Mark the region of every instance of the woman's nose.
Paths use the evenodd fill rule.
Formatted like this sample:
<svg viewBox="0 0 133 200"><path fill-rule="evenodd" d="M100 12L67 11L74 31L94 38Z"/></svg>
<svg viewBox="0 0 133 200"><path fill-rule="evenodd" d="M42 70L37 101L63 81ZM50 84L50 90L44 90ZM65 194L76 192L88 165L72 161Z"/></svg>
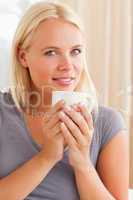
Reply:
<svg viewBox="0 0 133 200"><path fill-rule="evenodd" d="M71 58L69 56L65 56L62 58L61 59L58 65L58 69L61 70L69 70L73 69L73 64Z"/></svg>

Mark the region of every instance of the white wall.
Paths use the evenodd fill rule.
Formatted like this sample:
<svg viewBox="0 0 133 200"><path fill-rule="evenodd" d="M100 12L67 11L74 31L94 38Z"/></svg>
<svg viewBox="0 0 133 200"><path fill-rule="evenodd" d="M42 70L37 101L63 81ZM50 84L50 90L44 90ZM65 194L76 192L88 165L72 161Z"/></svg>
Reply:
<svg viewBox="0 0 133 200"><path fill-rule="evenodd" d="M9 79L9 68L10 52L11 42L16 28L20 18L26 8L33 3L38 1L40 0L10 0L12 1L6 0L0 0L0 89L2 89L6 87L9 87L10 82Z"/></svg>

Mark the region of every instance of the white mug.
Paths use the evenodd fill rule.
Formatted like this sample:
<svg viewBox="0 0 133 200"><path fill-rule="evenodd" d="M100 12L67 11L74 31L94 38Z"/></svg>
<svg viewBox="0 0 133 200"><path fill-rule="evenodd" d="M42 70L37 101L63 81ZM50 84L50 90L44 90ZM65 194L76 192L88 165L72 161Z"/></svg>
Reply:
<svg viewBox="0 0 133 200"><path fill-rule="evenodd" d="M91 94L86 93L82 92L64 91L52 91L52 105L54 105L60 100L64 100L66 104L67 105L71 106L71 105L80 103L80 102L87 106L87 107L90 113L94 107L95 102L94 99Z"/></svg>

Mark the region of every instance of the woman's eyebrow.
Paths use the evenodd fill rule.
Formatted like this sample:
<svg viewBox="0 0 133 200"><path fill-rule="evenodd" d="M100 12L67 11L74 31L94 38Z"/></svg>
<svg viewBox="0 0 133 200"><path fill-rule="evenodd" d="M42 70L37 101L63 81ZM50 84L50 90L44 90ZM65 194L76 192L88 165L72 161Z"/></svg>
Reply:
<svg viewBox="0 0 133 200"><path fill-rule="evenodd" d="M80 48L84 46L81 44L77 44L79 45L75 45L71 48L73 49L74 48Z"/></svg>
<svg viewBox="0 0 133 200"><path fill-rule="evenodd" d="M44 48L42 48L42 51L49 49L55 49L60 50L62 48L55 46L48 46ZM77 45L75 45L71 47L71 49L75 48L79 48L80 46L80 48L84 46L80 44Z"/></svg>

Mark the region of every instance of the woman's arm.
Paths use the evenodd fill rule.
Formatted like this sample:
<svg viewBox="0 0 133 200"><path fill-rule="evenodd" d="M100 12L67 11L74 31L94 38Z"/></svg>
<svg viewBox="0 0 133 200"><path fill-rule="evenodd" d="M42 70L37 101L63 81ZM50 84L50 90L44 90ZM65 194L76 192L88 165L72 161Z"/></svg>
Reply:
<svg viewBox="0 0 133 200"><path fill-rule="evenodd" d="M99 161L97 167L98 172L102 180L111 193L119 200L127 200L128 198L129 177L129 155L128 134L126 133L122 133L122 131L121 131L104 147L99 158Z"/></svg>
<svg viewBox="0 0 133 200"><path fill-rule="evenodd" d="M127 200L128 198L128 193L129 173L129 169L128 148L128 143L127 134L123 134L122 132L119 132L109 143L105 145L101 152L98 161L97 168L98 174L95 169L90 162L88 166L83 169L75 171L75 175L78 189L80 194L81 200L87 200L91 199L96 200Z"/></svg>
<svg viewBox="0 0 133 200"><path fill-rule="evenodd" d="M76 181L80 197L81 200L127 200L128 194L129 165L128 156L128 145L127 134L123 132L124 130L121 123L122 131L116 133L114 137L111 138L109 142L102 146L102 147L97 164L97 172L91 162L90 157L90 147L92 139L93 133L94 133L92 116L84 105L79 105L81 110L79 114L75 109L74 109L67 106L64 108L64 112L60 112L59 116L62 122L61 125L61 132L63 136L69 147L69 162L72 166L74 170L75 174ZM118 115L113 115L115 120L120 123L118 119L120 119ZM114 122L113 122L116 127Z"/></svg>
<svg viewBox="0 0 133 200"><path fill-rule="evenodd" d="M42 122L44 132L43 137L44 135L43 147L42 145L42 150L38 153L32 158L20 167L18 168L7 176L1 179L0 182L0 200L22 200L32 192L40 183L46 176L56 163L62 159L64 150L64 140L60 132L58 114L58 110L65 104L61 101L59 101L55 106L50 109L45 114L45 116Z"/></svg>
<svg viewBox="0 0 133 200"><path fill-rule="evenodd" d="M9 200L7 199L14 200L21 200L25 199L27 195L33 191L33 189L35 189L45 177L54 165L54 161L53 163L44 158L44 153L41 152L35 156L29 161L19 168L17 169L9 175L5 177L0 180L0 199L3 200Z"/></svg>

